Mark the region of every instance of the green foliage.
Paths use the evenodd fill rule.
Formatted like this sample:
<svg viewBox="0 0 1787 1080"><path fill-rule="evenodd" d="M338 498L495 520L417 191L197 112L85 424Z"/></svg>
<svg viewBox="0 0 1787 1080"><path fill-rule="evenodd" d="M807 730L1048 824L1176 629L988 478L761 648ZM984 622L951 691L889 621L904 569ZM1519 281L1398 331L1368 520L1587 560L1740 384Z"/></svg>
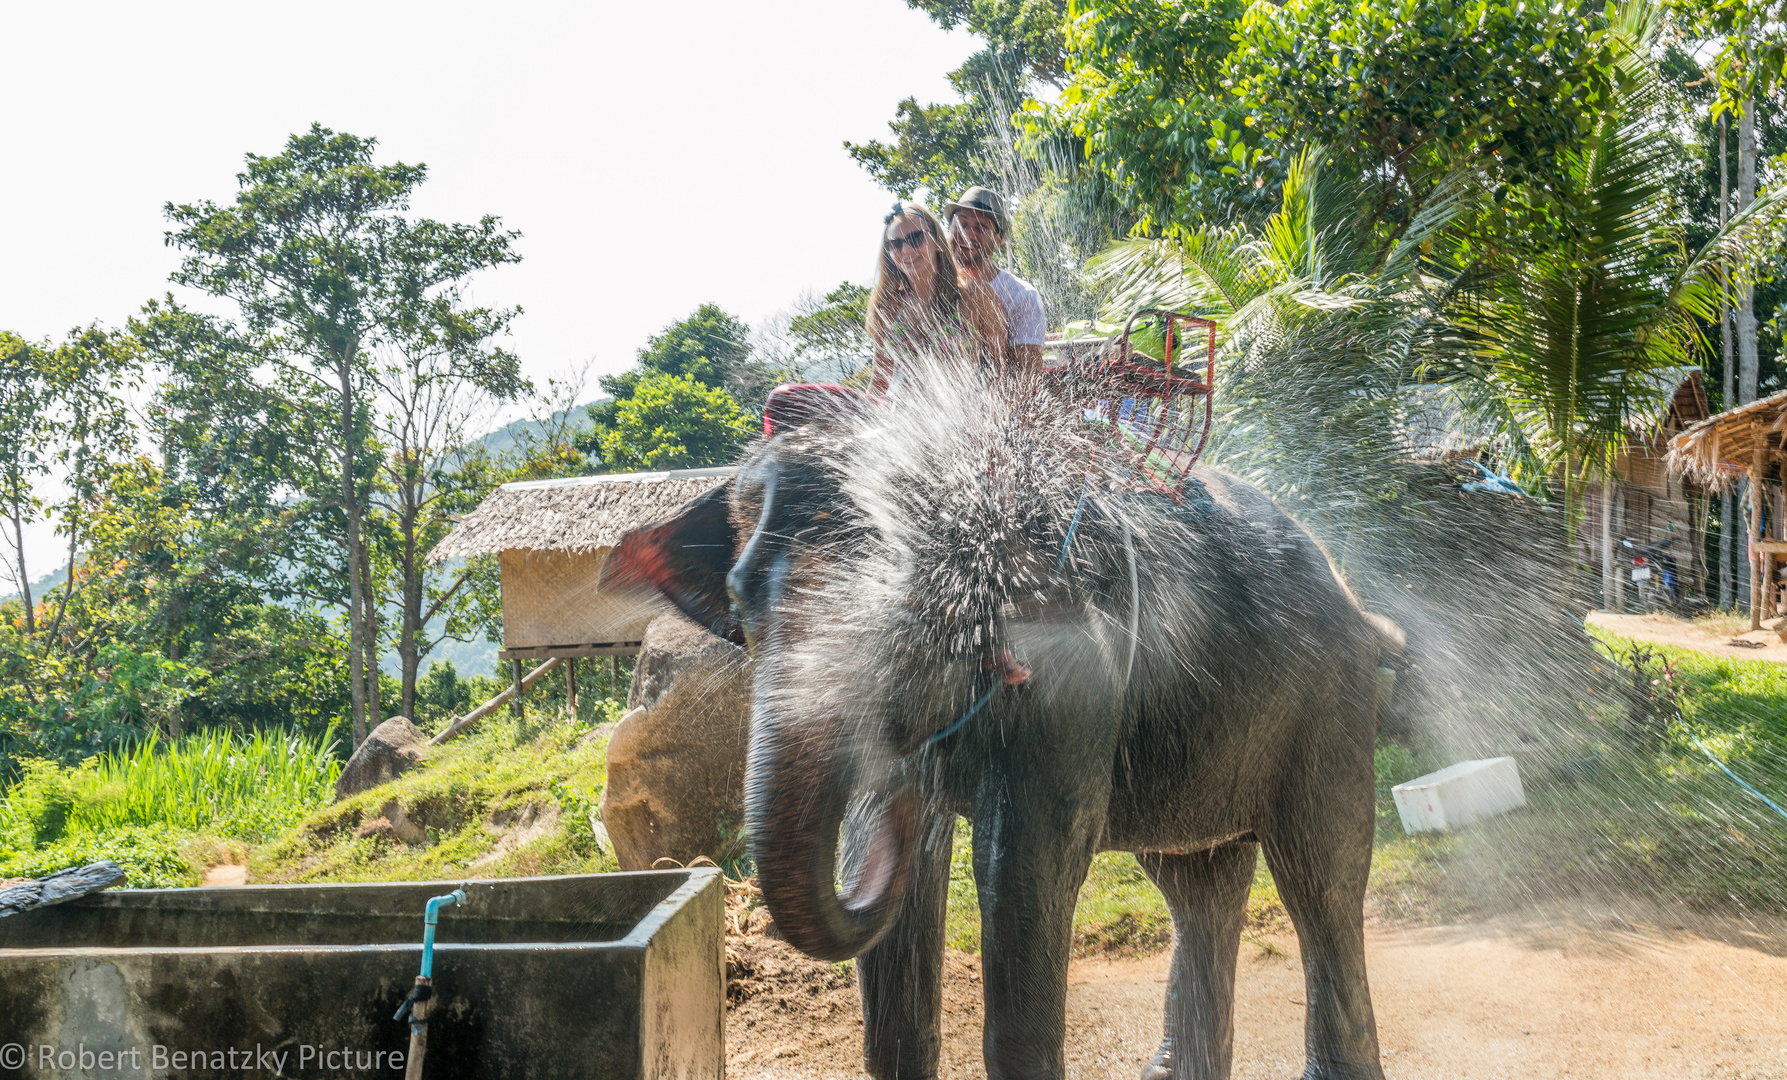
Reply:
<svg viewBox="0 0 1787 1080"><path fill-rule="evenodd" d="M1668 133L1667 91L1656 75L1646 48L1655 28L1621 22L1613 41L1621 48L1616 92L1577 146L1558 151L1558 177L1550 195L1561 214L1559 229L1505 245L1499 255L1484 258L1496 271L1457 316L1476 356L1461 365L1478 405L1494 417L1515 446L1515 462L1532 478L1562 475L1567 509L1575 510L1580 474L1607 470L1635 422L1664 405L1676 387L1671 374L1694 359L1701 339L1696 321L1716 318L1722 259L1743 278L1778 247L1787 191L1777 187L1691 258L1685 249L1683 215L1668 182L1681 148Z"/></svg>
<svg viewBox="0 0 1787 1080"><path fill-rule="evenodd" d="M984 146L988 125L983 109L975 103L920 104L910 96L897 104L895 117L888 125L894 137L892 144L873 140L863 144L843 143L847 152L879 185L903 199L913 199L923 190L934 203L951 197L995 175Z"/></svg>
<svg viewBox="0 0 1787 1080"><path fill-rule="evenodd" d="M1227 63L1226 82L1271 142L1283 147L1322 142L1362 168L1391 167L1404 179L1417 170L1440 174L1462 163L1517 178L1550 179L1558 153L1577 144L1606 99L1612 58L1599 12L1583 16L1576 9L1494 0L1291 0L1282 6L1249 4L1238 25L1239 42Z"/></svg>
<svg viewBox="0 0 1787 1080"><path fill-rule="evenodd" d="M129 888L168 888L189 887L199 884L199 873L184 852L191 836L163 823L149 826L127 826L102 833L78 832L46 845L22 850L0 847L0 877L36 878L101 860L115 861L126 875Z"/></svg>
<svg viewBox="0 0 1787 1080"><path fill-rule="evenodd" d="M177 887L197 884L197 870L187 852L196 835L260 842L285 831L311 810L329 801L340 768L331 739L267 731L240 738L220 730L164 742L151 737L133 748L94 756L72 768L42 760L25 761L22 778L10 787L0 805L0 876L36 877L108 857L121 864L134 887Z"/></svg>
<svg viewBox="0 0 1787 1080"><path fill-rule="evenodd" d="M823 299L789 320L787 335L793 347L789 360L789 376L802 379L809 370L816 369L829 381L846 378L870 362L872 353L865 323L870 288L845 281L824 295Z"/></svg>
<svg viewBox="0 0 1787 1080"><path fill-rule="evenodd" d="M120 392L135 381L138 351L132 338L93 327L72 331L64 345L36 344L0 331L0 429L8 433L0 443L0 525L10 551L3 568L25 600L21 613L25 635L38 636L38 610L29 589L33 576L20 543L20 531L49 513L59 519L57 532L66 538L71 565L86 535L90 506L117 460L134 450L134 432ZM34 485L56 467L69 493L61 503L47 507ZM61 609L53 609L46 632L53 638L60 628Z"/></svg>
<svg viewBox="0 0 1787 1080"><path fill-rule="evenodd" d="M40 616L33 634L20 609L0 621L0 754L45 757L67 762L124 743L134 743L158 727L177 733L189 724L303 728L319 735L345 706L342 646L333 628L312 610L269 603L254 568L266 556L243 521L202 517L146 458L116 462L81 510L82 543L70 579L37 601Z"/></svg>
<svg viewBox="0 0 1787 1080"><path fill-rule="evenodd" d="M1170 0L1162 3L1121 1L1083 10L1071 25L1067 43L1070 80L1060 102L1057 121L1084 140L1088 160L1121 186L1143 215L1143 227L1174 228L1259 214L1271 205L1261 193L1280 177L1296 151L1315 142L1327 146L1351 174L1374 178L1379 214L1390 229L1417 211L1442 177L1461 166L1480 171L1492 184L1529 177L1542 187L1553 174L1556 155L1579 139L1606 97L1611 59L1600 15L1502 0L1292 0L1284 4L1243 4L1230 0Z"/></svg>
<svg viewBox="0 0 1787 1080"><path fill-rule="evenodd" d="M743 401L762 379L751 363L750 326L713 304L703 304L687 317L666 327L660 334L652 336L638 352L638 368L599 379L603 390L613 396L614 402L591 407L591 416L600 423L610 422L619 401L633 395L643 379L655 374L687 377L707 387L730 390Z"/></svg>
<svg viewBox="0 0 1787 1080"><path fill-rule="evenodd" d="M1247 108L1222 86L1222 71L1245 6L1236 0L1187 0L1165 3L1148 0L1121 0L1077 11L1065 37L1067 83L1057 107L1030 106L1031 115L1082 139L1088 165L1108 176L1140 213L1139 228L1146 230L1203 220L1225 221L1269 205L1270 193L1260 194L1268 178L1261 173L1261 132L1247 122Z"/></svg>
<svg viewBox="0 0 1787 1080"><path fill-rule="evenodd" d="M597 435L603 463L613 471L670 469L715 466L730 463L752 431L747 417L727 390L703 385L687 375L649 374L640 379L629 397L616 401L611 424Z"/></svg>
<svg viewBox="0 0 1787 1080"><path fill-rule="evenodd" d="M1020 106L1029 87L1038 82L1059 85L1064 76L1063 36L1070 5L1064 0L908 0L909 6L924 11L943 29L964 28L981 39L985 45L949 76L960 102L922 105L910 97L899 103L889 127L893 142L844 143L845 149L881 186L905 199L924 191L934 205L976 184L996 184L1002 170L998 132L1004 118Z"/></svg>
<svg viewBox="0 0 1787 1080"><path fill-rule="evenodd" d="M716 306L708 303L649 339L639 353L639 367L600 380L603 388L614 396L587 407L593 427L575 437L576 448L600 460L603 471L701 467L729 464L752 430L751 418L741 406L741 400L760 408L776 374L753 356L746 324Z"/></svg>
<svg viewBox="0 0 1787 1080"><path fill-rule="evenodd" d="M185 833L205 833L225 838L262 841L282 831L331 797L340 766L331 734L321 738L267 730L244 736L213 730L163 742L154 735L131 748L99 754L72 768L45 761L27 762L23 778L9 790L0 817L0 834L12 848L41 846L78 833L108 834L132 826L164 826Z"/></svg>
<svg viewBox="0 0 1787 1080"><path fill-rule="evenodd" d="M159 404L174 466L200 488L216 482L204 466L219 461L230 495L266 518L289 517L278 555L298 570L295 586L320 603L339 605L347 627L356 737L363 733L379 666L378 583L380 528L402 537L399 573L405 596L402 649L412 676L422 580L416 549L442 532L444 515L429 515L429 485L474 486L485 476L457 480L407 435L453 411L442 401L460 389L508 399L527 389L515 356L489 343L505 332L516 311L473 306L465 300L466 281L479 270L517 261L513 234L489 215L472 224L447 224L405 214L426 167L374 162L375 141L313 125L272 157L248 154L234 203L168 204L169 243L186 253L172 280L235 307L235 320L193 310L169 298L148 304L132 329L168 372ZM376 522L374 492L382 482L397 492L395 522Z"/></svg>

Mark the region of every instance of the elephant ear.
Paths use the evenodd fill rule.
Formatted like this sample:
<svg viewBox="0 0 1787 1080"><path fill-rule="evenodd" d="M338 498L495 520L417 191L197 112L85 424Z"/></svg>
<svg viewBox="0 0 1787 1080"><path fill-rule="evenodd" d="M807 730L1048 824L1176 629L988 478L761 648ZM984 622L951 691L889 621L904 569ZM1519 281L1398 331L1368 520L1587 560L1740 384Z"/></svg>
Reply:
<svg viewBox="0 0 1787 1080"><path fill-rule="evenodd" d="M730 519L731 480L684 505L668 520L626 532L602 567L599 589L655 588L685 615L715 635L741 645L745 639L726 587L726 576L734 560L736 533Z"/></svg>

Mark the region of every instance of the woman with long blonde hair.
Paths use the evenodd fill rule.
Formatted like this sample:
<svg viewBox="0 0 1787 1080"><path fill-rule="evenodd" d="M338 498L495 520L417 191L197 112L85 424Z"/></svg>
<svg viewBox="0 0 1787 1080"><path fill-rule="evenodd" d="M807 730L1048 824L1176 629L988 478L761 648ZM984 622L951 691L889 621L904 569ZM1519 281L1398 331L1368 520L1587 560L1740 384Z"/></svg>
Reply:
<svg viewBox="0 0 1787 1080"><path fill-rule="evenodd" d="M977 366L1000 380L1009 374L1010 361L1004 312L996 294L984 283L960 276L940 221L924 206L900 201L885 218L876 281L867 309L866 327L875 348L871 391L880 395L896 389L915 366L925 364Z"/></svg>

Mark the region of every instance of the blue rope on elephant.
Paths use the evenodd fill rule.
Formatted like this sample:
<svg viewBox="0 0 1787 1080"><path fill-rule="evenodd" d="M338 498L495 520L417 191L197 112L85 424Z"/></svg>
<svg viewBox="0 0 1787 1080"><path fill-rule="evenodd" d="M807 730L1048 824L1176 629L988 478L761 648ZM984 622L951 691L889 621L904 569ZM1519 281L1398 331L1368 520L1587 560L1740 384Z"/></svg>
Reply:
<svg viewBox="0 0 1787 1080"><path fill-rule="evenodd" d="M950 724L926 740L925 746L933 745L947 738L959 730L983 708L1003 685L1001 680L995 678L991 686L974 701L963 714Z"/></svg>
<svg viewBox="0 0 1787 1080"><path fill-rule="evenodd" d="M1127 521L1121 521L1130 588L1130 617L1128 631L1130 642L1124 677L1125 694L1132 679L1139 640L1139 580L1136 557L1130 528ZM920 748L935 745L956 733L986 706L1004 684L999 674L994 673L992 682L956 720L924 741ZM1089 493L1090 482L1089 477L1083 488L1058 559L1057 574L1064 566Z"/></svg>
<svg viewBox="0 0 1787 1080"><path fill-rule="evenodd" d="M1055 572L1058 576L1064 570L1069 552L1089 494L1090 484L1090 475L1083 484L1080 495L1059 555Z"/></svg>

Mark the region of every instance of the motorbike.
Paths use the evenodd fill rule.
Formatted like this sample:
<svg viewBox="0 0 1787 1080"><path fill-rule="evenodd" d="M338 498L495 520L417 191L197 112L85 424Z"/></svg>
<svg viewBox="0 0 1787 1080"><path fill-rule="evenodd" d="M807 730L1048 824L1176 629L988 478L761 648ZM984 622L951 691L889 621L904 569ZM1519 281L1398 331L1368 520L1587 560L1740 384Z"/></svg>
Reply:
<svg viewBox="0 0 1787 1080"><path fill-rule="evenodd" d="M1666 550L1678 542L1678 537L1665 537L1664 539L1643 545L1634 544L1630 539L1622 539L1621 545L1632 552L1630 579L1638 590L1640 610L1647 611L1661 608L1674 612L1679 610L1683 601L1680 575L1676 561Z"/></svg>

